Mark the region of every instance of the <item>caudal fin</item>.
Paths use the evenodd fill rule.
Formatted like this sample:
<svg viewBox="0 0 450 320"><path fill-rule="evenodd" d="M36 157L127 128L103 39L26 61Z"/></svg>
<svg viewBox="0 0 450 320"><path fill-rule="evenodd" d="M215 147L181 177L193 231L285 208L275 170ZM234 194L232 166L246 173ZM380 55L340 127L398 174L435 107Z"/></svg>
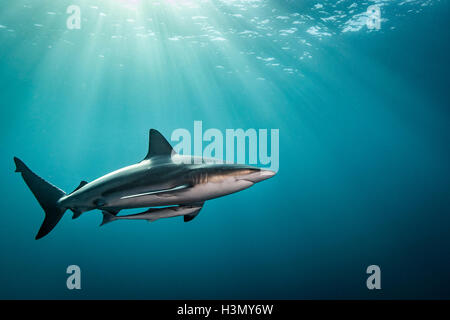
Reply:
<svg viewBox="0 0 450 320"><path fill-rule="evenodd" d="M61 219L66 209L58 206L58 200L65 195L65 192L41 178L31 171L21 160L16 157L14 157L16 168L15 172L20 172L25 182L32 192L45 212L45 218L36 236L36 239L40 239L49 233Z"/></svg>
<svg viewBox="0 0 450 320"><path fill-rule="evenodd" d="M107 211L102 211L103 217L103 219L100 225L101 226L110 222L117 220L117 217L113 214Z"/></svg>

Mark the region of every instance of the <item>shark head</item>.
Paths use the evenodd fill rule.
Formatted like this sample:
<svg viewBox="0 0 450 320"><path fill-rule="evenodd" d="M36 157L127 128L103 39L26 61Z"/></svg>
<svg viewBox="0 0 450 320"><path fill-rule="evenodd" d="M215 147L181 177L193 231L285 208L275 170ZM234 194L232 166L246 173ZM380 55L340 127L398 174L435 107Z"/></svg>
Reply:
<svg viewBox="0 0 450 320"><path fill-rule="evenodd" d="M258 168L253 168L255 169L249 169L249 171L244 171L246 170L236 172L235 178L238 180L244 180L249 181L255 183L263 181L272 177L276 174L276 172L271 170Z"/></svg>
<svg viewBox="0 0 450 320"><path fill-rule="evenodd" d="M202 193L204 197L211 199L240 191L248 188L256 183L267 179L275 175L274 171L243 165L229 164L216 165L206 166L201 166L195 169L190 172L190 184L195 187L192 189L197 192Z"/></svg>
<svg viewBox="0 0 450 320"><path fill-rule="evenodd" d="M229 181L245 181L249 182L253 184L267 179L272 177L277 173L273 171L245 165L227 164L223 164L219 165L214 165L208 168L202 167L198 170L194 170L194 176L197 177L197 183L203 183L207 182L218 183Z"/></svg>

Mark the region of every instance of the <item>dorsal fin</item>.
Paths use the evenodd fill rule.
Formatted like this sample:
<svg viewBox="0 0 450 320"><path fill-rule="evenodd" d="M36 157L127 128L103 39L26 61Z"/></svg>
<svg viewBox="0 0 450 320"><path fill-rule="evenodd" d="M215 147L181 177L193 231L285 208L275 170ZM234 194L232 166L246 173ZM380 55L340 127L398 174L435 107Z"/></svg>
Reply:
<svg viewBox="0 0 450 320"><path fill-rule="evenodd" d="M149 147L148 152L144 160L146 160L154 156L171 156L173 152L174 152L172 147L169 143L163 136L161 133L154 129L151 129L149 133Z"/></svg>
<svg viewBox="0 0 450 320"><path fill-rule="evenodd" d="M81 188L87 184L89 183L85 181L81 181L78 187L74 189L71 193L73 193Z"/></svg>

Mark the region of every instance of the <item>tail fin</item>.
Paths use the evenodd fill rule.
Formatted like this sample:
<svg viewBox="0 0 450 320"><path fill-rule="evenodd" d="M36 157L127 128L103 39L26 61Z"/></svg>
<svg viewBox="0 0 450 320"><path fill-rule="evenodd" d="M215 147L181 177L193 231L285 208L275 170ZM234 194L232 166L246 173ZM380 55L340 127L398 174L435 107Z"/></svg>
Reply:
<svg viewBox="0 0 450 320"><path fill-rule="evenodd" d="M14 161L16 165L16 169L15 172L20 172L24 180L34 195L45 212L45 218L36 236L36 240L41 238L49 233L56 225L62 217L66 209L64 208L60 208L57 203L60 198L65 195L65 192L54 186L41 178L34 173L18 158L14 157Z"/></svg>
<svg viewBox="0 0 450 320"><path fill-rule="evenodd" d="M103 217L102 223L99 225L102 226L110 222L117 220L117 217L113 214L107 211L102 211Z"/></svg>

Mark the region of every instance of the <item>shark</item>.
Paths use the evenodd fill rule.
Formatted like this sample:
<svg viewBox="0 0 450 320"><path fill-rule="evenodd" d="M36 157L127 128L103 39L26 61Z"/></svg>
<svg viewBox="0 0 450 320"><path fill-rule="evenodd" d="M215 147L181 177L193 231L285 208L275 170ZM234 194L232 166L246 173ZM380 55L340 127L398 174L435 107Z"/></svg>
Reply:
<svg viewBox="0 0 450 320"><path fill-rule="evenodd" d="M73 219L80 217L82 213L94 210L100 210L104 216L101 225L120 220L144 220L152 222L162 218L182 216L185 223L193 220L200 212L206 201L231 194L248 188L275 175L275 171L243 164L227 163L214 159L178 154L160 132L155 129L150 129L148 151L144 159L138 163L127 166L102 176L90 182L82 181L71 193L67 193L40 177L28 168L23 161L14 156L15 172L19 172L45 213L44 219L35 239L39 239L47 235L59 222L67 210L73 211ZM128 215L118 215L122 209L149 208L144 212Z"/></svg>

